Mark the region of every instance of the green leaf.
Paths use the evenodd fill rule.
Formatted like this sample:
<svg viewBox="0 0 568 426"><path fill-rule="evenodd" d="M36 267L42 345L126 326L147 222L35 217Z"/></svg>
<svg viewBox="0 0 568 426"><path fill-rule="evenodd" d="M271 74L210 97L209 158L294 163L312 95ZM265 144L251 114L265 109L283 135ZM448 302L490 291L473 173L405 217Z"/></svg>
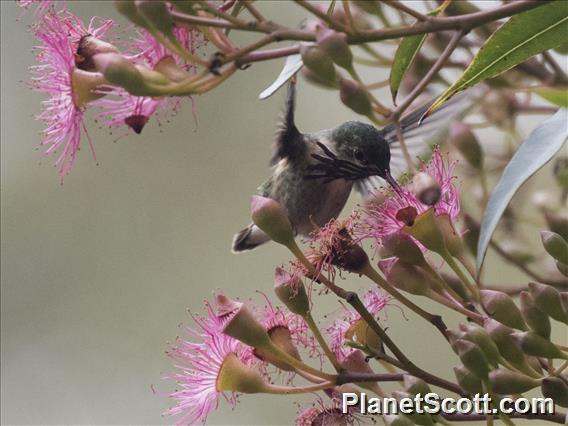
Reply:
<svg viewBox="0 0 568 426"><path fill-rule="evenodd" d="M566 108L568 108L568 87L541 87L533 90L535 93L552 104Z"/></svg>
<svg viewBox="0 0 568 426"><path fill-rule="evenodd" d="M263 100L271 96L301 69L303 65L302 59L300 54L295 54L287 57L283 68L281 72L274 82L268 87L259 94L259 99Z"/></svg>
<svg viewBox="0 0 568 426"><path fill-rule="evenodd" d="M531 133L519 148L505 169L500 180L490 196L481 225L477 249L477 260L476 269L479 274L487 248L497 224L510 201L516 192L523 183L546 163L557 153L568 138L568 109L560 109L559 111L536 128Z"/></svg>
<svg viewBox="0 0 568 426"><path fill-rule="evenodd" d="M561 0L556 0L514 16L502 25L485 43L459 79L439 97L426 114L427 115L445 101L456 93L480 82L497 76L543 51L557 47L565 41L568 33L568 2Z"/></svg>
<svg viewBox="0 0 568 426"><path fill-rule="evenodd" d="M394 57L389 79L390 81L390 88L393 101L396 105L396 97L401 83L404 76L420 50L428 34L420 34L418 35L410 36L403 39L398 47ZM443 12L450 3L451 0L446 0L440 7L428 13L429 16L438 16Z"/></svg>

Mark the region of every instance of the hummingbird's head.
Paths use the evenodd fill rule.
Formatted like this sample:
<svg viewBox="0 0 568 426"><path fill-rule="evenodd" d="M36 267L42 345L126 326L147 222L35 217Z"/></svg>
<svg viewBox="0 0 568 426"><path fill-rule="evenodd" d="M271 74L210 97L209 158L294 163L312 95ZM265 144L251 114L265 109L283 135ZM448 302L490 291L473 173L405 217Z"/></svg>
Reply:
<svg viewBox="0 0 568 426"><path fill-rule="evenodd" d="M358 180L373 176L379 176L387 181L395 191L399 193L399 188L390 171L390 148L388 143L383 137L380 131L371 125L356 121L347 121L331 131L331 145L334 152L320 144L325 155L313 155L319 162L312 170L319 172L319 177L340 178L351 180Z"/></svg>

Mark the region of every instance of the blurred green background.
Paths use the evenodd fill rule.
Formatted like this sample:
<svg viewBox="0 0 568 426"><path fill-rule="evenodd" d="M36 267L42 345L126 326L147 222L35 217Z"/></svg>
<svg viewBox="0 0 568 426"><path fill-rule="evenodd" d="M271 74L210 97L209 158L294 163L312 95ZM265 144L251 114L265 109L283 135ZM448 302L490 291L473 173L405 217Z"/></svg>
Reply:
<svg viewBox="0 0 568 426"><path fill-rule="evenodd" d="M133 134L114 142L123 133L109 134L108 130L89 126L98 158L98 167L84 147L72 171L61 186L53 157L44 158L38 166L42 151L34 150L40 139L41 123L34 120L43 96L29 90L23 81L29 78L28 67L34 63L32 48L35 42L28 29L33 13L24 14L12 1L1 3L2 181L2 364L2 424L150 424L171 423L173 419L160 416L170 403L165 396L173 387L159 377L173 368L164 351L180 331L177 324L190 321L187 309L198 312L216 289L222 289L228 296L255 297L257 288L271 295L273 268L290 258L283 248L270 244L257 251L238 256L230 254L231 236L249 222L249 196L269 173L267 164L271 154L271 142L282 103L282 92L263 102L256 98L278 73L283 61L260 63L240 73L212 93L196 98L198 122L193 119L189 101L177 116L160 127L153 118L140 136ZM439 335L412 315L391 309L385 322L398 342L422 366L449 377L448 365L456 360ZM234 412L221 403L221 409L210 416L210 424L292 424L298 408L293 401L311 401L300 397L244 396ZM300 82L297 121L305 132L330 127L355 116L338 102L336 94ZM111 2L68 2L70 10L86 20L93 15L117 17ZM263 11L290 25L298 25L305 15L285 2L265 2ZM318 308L320 315L338 307L331 296L324 296ZM386 78L373 70L372 82ZM457 318L445 312L449 324ZM349 278L357 286L362 282Z"/></svg>

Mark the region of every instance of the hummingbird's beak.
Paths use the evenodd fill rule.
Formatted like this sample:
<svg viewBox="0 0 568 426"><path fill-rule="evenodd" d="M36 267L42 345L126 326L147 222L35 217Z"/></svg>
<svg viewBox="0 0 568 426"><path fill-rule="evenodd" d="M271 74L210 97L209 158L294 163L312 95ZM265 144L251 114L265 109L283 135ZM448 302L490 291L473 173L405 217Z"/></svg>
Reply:
<svg viewBox="0 0 568 426"><path fill-rule="evenodd" d="M399 197L403 198L403 194L402 190L399 185L393 177L388 169L384 171L384 178L389 184L397 194Z"/></svg>

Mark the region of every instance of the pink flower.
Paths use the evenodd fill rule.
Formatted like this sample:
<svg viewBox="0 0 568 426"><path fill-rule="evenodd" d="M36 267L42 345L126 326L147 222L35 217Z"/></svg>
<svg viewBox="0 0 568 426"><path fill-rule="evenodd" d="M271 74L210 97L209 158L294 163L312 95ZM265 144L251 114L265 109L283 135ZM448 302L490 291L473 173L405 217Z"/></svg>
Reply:
<svg viewBox="0 0 568 426"><path fill-rule="evenodd" d="M50 154L60 151L56 164L59 168L59 173L62 178L70 171L80 146L81 134L84 130L92 152L95 158L93 147L85 128L83 117L85 106L80 104L78 96L74 89L73 76L76 69L75 62L75 56L79 42L83 36L89 34L96 38L101 37L113 26L113 21L94 17L87 27L75 16L65 10L58 13L51 11L44 15L33 30L40 43L38 47L37 59L39 64L31 68L33 74L32 87L36 90L46 94L49 98L43 102L44 109L37 117L46 124L40 145L47 147L45 154Z"/></svg>
<svg viewBox="0 0 568 426"><path fill-rule="evenodd" d="M133 96L123 89L118 87L105 87L104 92L106 96L94 103L103 110L97 115L97 120L103 121L109 128L116 128L126 125L139 135L152 115L156 114L159 124L161 118L167 120L168 118L177 114L181 105L182 97L145 97ZM178 68L185 71L191 70L192 66L176 54L170 52L161 44L147 30L140 30L137 37L129 42L126 49L132 62L152 69L163 60L169 59L173 60ZM184 27L175 27L173 31L180 44L189 51L194 52L204 41L199 34Z"/></svg>
<svg viewBox="0 0 568 426"><path fill-rule="evenodd" d="M345 426L354 424L355 422L360 423L360 416L355 407L348 407L347 413L343 413L341 402L340 395L334 394L329 402L326 403L320 398L311 406L302 410L296 419L296 426L336 425L338 426L343 425Z"/></svg>
<svg viewBox="0 0 568 426"><path fill-rule="evenodd" d="M165 414L182 416L176 421L176 424L195 424L199 422L205 423L209 413L217 409L221 395L230 405L235 406L237 401L237 392L222 392L217 389L217 380L224 362L229 355L233 355L246 365L246 360L243 355L246 350L245 345L234 339L221 333L224 320L215 314L212 308L208 303L206 317L192 317L197 328L186 327L186 331L195 341L190 341L178 337L175 345L168 354L175 362L175 367L180 371L165 376L165 378L175 380L181 388L172 393L170 397L177 401L177 405L169 409Z"/></svg>
<svg viewBox="0 0 568 426"><path fill-rule="evenodd" d="M330 339L330 348L335 354L340 363L356 349L344 345L346 340L345 336L361 318L359 314L350 308L346 309L346 315L333 321L331 325L327 328L327 333ZM390 297L382 294L379 290L371 289L366 292L363 298L363 303L371 315L376 318L379 314L389 303Z"/></svg>
<svg viewBox="0 0 568 426"><path fill-rule="evenodd" d="M392 193L382 204L365 207L365 216L361 224L357 228L356 233L362 235L362 238L372 237L380 243L390 236L400 231L405 225L409 215L413 216L423 213L431 207L420 202L411 191L408 185L402 187L402 197ZM455 162L450 162L448 158L444 158L437 147L433 152L431 160L427 163L421 163L421 170L434 178L441 190L441 197L433 207L436 215L447 214L452 220L459 215L460 209L459 194L454 182L454 176Z"/></svg>

